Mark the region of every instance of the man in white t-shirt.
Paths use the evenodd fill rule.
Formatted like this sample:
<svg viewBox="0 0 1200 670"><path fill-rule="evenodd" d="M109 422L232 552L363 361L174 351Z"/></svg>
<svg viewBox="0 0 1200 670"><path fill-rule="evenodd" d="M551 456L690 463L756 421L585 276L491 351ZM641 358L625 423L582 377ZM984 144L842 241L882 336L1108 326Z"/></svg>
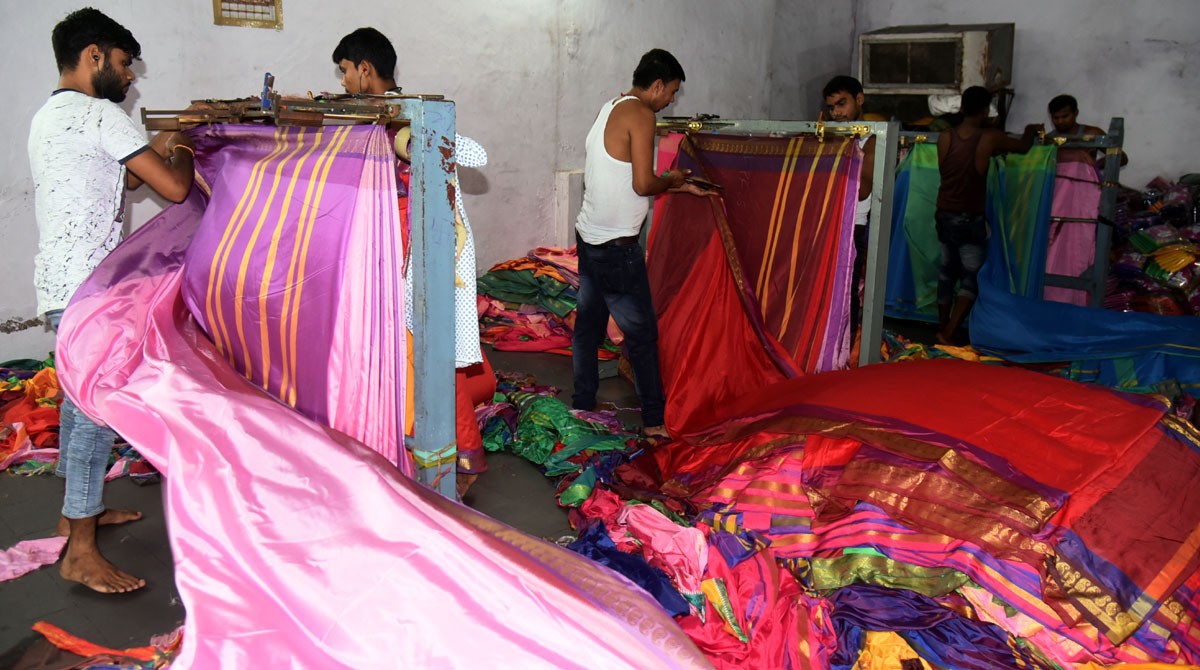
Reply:
<svg viewBox="0 0 1200 670"><path fill-rule="evenodd" d="M856 254L852 273L851 320L850 341L854 340L861 322L862 310L862 281L864 277L868 248L868 228L874 172L875 134L870 134L859 140L859 145L863 152L863 157L854 222L853 241ZM865 102L864 89L858 80L847 75L840 75L831 79L823 89L824 104L835 122L851 122L864 120L863 106Z"/></svg>
<svg viewBox="0 0 1200 670"><path fill-rule="evenodd" d="M35 279L39 308L55 330L74 292L121 240L124 222L124 191L148 183L156 192L175 202L182 202L192 186L194 147L185 134L164 132L148 142L129 116L116 103L123 101L133 81L132 61L140 56L140 45L127 29L95 9L87 8L71 13L53 29L52 43L60 75L58 88L32 119L28 148L34 184L40 250L35 259ZM64 578L106 593L130 591L144 586L144 581L119 570L102 556L96 544L97 526L137 520L141 513L129 510L106 510L103 504L103 481L116 434L86 417L67 397L61 405L59 476L66 478L66 491L59 532L70 536L60 572Z"/></svg>

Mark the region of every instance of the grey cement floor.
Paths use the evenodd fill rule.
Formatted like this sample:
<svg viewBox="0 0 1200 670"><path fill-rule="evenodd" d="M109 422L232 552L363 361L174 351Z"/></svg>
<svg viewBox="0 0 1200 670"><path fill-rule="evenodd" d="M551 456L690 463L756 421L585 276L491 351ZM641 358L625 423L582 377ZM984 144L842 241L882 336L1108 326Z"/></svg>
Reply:
<svg viewBox="0 0 1200 670"><path fill-rule="evenodd" d="M14 668L45 645L43 637L30 629L35 622L45 620L91 642L117 649L147 645L151 636L173 630L186 617L173 583L173 562L162 511L163 484L138 486L126 478L109 483L105 493L107 506L140 509L145 517L136 523L100 529L100 549L117 565L147 581L146 587L130 594L103 595L60 579L57 565L47 566L12 581L0 582L0 668ZM489 454L489 468L467 494L464 503L529 534L553 540L572 532L564 510L555 503L553 482L542 475L534 465L510 453ZM63 494L62 480L49 476L27 478L0 473L0 551L22 540L49 537L54 533ZM572 384L570 357L551 354L494 352L489 349L489 358L497 371L518 371L535 375L538 383L562 388L559 398L569 404ZM598 400L626 407L638 405L631 385L619 378L603 379ZM619 415L626 424L640 425L636 411Z"/></svg>

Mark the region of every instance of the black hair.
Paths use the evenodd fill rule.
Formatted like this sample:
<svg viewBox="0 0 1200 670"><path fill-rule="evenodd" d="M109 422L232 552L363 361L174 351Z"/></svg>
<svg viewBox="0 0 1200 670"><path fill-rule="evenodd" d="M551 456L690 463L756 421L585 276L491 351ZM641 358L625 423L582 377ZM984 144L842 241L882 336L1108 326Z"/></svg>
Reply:
<svg viewBox="0 0 1200 670"><path fill-rule="evenodd" d="M960 112L965 117L975 116L981 113L986 113L990 104L992 97L992 93L985 88L980 86L971 86L962 93Z"/></svg>
<svg viewBox="0 0 1200 670"><path fill-rule="evenodd" d="M74 69L78 64L82 50L95 43L106 55L114 48L119 48L135 59L140 57L141 47L130 31L98 10L88 7L71 13L54 27L51 38L59 73Z"/></svg>
<svg viewBox="0 0 1200 670"><path fill-rule="evenodd" d="M648 89L656 80L661 80L666 84L677 80L682 82L686 79L684 71L677 59L670 53L662 49L652 49L643 55L633 74L632 86L639 88Z"/></svg>
<svg viewBox="0 0 1200 670"><path fill-rule="evenodd" d="M333 63L337 64L344 60L349 60L356 66L364 61L370 63L381 78L394 79L397 56L394 48L388 38L374 28L365 27L356 30L342 38L334 50L332 56Z"/></svg>
<svg viewBox="0 0 1200 670"><path fill-rule="evenodd" d="M1050 114L1054 114L1066 108L1070 108L1071 112L1078 113L1078 106L1076 98L1070 95L1063 94L1055 97L1048 103L1048 110Z"/></svg>
<svg viewBox="0 0 1200 670"><path fill-rule="evenodd" d="M827 98L835 94L843 91L848 93L852 96L856 96L864 92L863 86L859 80L853 77L846 75L839 75L832 78L825 86L822 92L822 97Z"/></svg>

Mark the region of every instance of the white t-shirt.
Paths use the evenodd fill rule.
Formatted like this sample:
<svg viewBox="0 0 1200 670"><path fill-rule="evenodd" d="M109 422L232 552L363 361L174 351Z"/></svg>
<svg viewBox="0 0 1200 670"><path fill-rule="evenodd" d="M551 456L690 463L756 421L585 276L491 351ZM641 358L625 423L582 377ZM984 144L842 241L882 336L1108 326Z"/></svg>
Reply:
<svg viewBox="0 0 1200 670"><path fill-rule="evenodd" d="M65 308L75 291L121 240L123 231L126 160L149 148L144 134L121 108L106 99L95 98L74 90L64 89L54 93L32 119L28 149L34 185L36 216L39 232L39 251L35 259L35 280L39 313Z"/></svg>

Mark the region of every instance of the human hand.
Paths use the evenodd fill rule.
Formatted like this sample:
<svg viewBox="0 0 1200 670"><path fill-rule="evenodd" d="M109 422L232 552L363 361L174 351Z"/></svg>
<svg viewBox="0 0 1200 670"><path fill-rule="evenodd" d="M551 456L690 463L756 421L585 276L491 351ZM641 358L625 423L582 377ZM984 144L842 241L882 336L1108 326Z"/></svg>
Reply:
<svg viewBox="0 0 1200 670"><path fill-rule="evenodd" d="M668 190L673 190L678 189L684 184L686 179L692 172L690 169L681 170L676 169L664 172L663 177L668 180Z"/></svg>
<svg viewBox="0 0 1200 670"><path fill-rule="evenodd" d="M671 189L671 192L686 193L697 196L706 196L715 195L718 193L716 190L706 189L696 184L689 182L685 182L679 187Z"/></svg>

